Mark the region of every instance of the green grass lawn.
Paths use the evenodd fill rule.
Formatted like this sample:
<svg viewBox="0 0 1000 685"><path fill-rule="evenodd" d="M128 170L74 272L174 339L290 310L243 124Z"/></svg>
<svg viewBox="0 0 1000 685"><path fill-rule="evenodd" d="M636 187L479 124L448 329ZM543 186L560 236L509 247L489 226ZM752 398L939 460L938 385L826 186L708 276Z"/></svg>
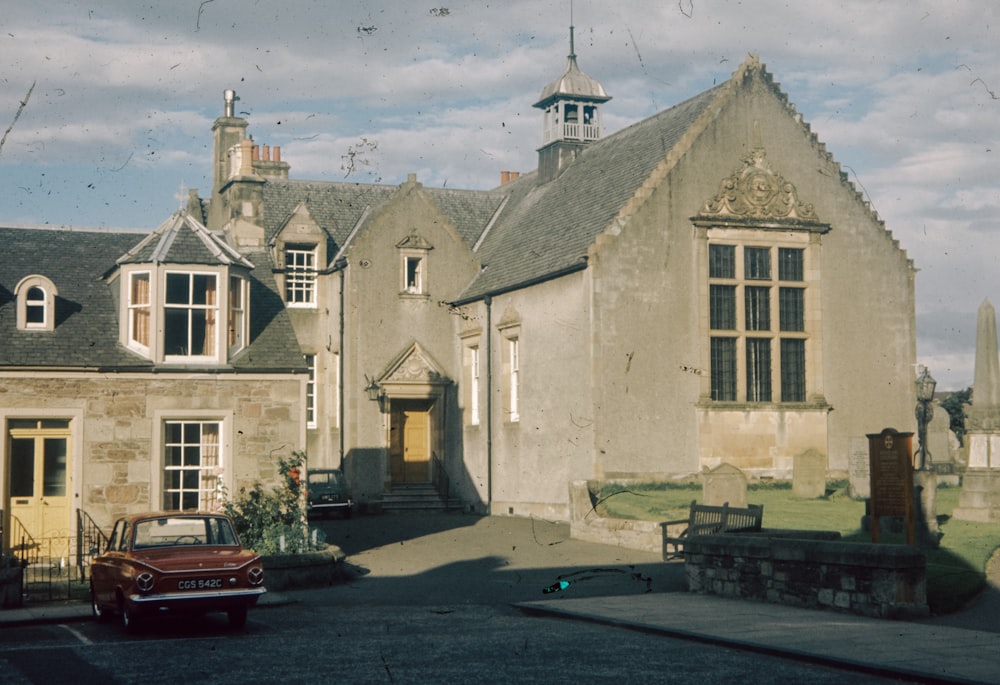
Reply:
<svg viewBox="0 0 1000 685"><path fill-rule="evenodd" d="M960 488L943 486L937 490L936 512L943 537L939 548L927 553L928 600L933 612L938 614L958 610L984 587L986 561L1000 544L1000 523L978 523L951 519L951 513L958 503ZM749 485L747 502L764 505L764 527L839 531L846 541L871 542L870 533L861 530L861 520L865 512L865 503L848 497L844 482L828 485L826 496L818 499L801 499L793 497L790 483L767 483ZM609 484L597 496L597 512L604 517L660 521L686 519L691 501L703 498L701 484L648 483L627 485ZM880 540L886 544L903 544L906 536L888 534Z"/></svg>

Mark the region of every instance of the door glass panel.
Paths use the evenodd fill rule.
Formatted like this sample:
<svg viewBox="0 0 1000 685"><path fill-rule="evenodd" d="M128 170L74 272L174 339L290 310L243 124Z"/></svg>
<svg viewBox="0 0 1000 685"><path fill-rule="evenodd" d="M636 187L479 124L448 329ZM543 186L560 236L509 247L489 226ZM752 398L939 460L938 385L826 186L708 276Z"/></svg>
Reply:
<svg viewBox="0 0 1000 685"><path fill-rule="evenodd" d="M34 439L28 438L11 438L11 482L10 493L11 497L34 497Z"/></svg>
<svg viewBox="0 0 1000 685"><path fill-rule="evenodd" d="M59 497L66 495L67 442L66 438L46 438L44 444L43 497Z"/></svg>

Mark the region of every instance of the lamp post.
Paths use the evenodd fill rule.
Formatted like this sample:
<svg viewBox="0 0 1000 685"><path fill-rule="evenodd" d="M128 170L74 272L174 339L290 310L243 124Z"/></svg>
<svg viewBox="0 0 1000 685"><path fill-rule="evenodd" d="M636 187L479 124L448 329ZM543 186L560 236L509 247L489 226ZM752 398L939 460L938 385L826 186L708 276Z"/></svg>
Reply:
<svg viewBox="0 0 1000 685"><path fill-rule="evenodd" d="M918 471L927 470L930 466L931 454L927 447L927 426L933 416L933 408L931 404L933 400L936 382L929 373L926 367L923 367L921 372L916 381L916 394L918 402L915 410L915 414L918 426L918 437L919 445L917 454L916 467Z"/></svg>

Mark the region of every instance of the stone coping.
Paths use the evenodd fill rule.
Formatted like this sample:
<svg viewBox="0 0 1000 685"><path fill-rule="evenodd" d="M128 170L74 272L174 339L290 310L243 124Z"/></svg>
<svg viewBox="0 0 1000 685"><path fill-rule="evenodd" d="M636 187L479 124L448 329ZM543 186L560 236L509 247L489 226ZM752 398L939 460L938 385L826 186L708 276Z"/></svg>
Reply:
<svg viewBox="0 0 1000 685"><path fill-rule="evenodd" d="M924 568L926 561L924 553L914 546L810 539L783 536L768 536L765 531L759 534L728 534L695 536L686 542L685 554L696 554L737 555L748 558L767 558L775 560L826 563L850 566L867 566L891 569Z"/></svg>

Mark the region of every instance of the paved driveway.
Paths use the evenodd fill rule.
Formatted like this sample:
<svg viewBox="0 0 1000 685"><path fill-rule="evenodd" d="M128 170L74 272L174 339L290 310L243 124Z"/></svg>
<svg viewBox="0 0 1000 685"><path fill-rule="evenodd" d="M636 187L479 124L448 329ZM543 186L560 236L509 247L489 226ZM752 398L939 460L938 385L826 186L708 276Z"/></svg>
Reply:
<svg viewBox="0 0 1000 685"><path fill-rule="evenodd" d="M349 520L313 521L327 533L327 540L340 546L347 555L348 585L354 592L339 594L369 603L451 604L456 603L496 604L558 596L573 597L634 594L685 590L682 563L664 563L657 554L570 539L568 524L528 518L479 516L459 513L418 513L357 516ZM545 594L542 590L562 580L569 582L569 586L557 593Z"/></svg>

